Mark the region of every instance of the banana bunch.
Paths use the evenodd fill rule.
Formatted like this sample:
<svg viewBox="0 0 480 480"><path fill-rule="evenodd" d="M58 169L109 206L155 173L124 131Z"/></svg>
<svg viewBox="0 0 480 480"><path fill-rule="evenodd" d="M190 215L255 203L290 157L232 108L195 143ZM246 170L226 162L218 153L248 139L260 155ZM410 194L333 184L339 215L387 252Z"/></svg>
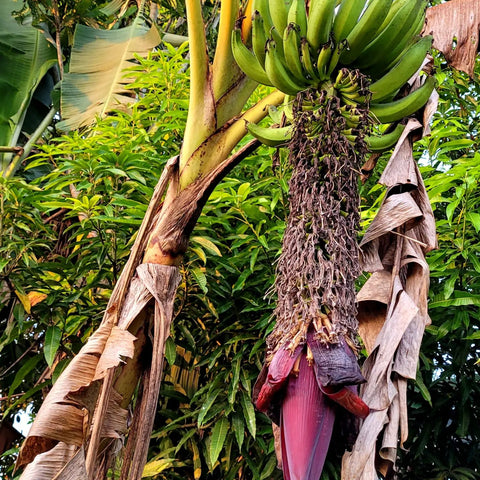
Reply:
<svg viewBox="0 0 480 480"><path fill-rule="evenodd" d="M269 106L269 117L271 121L270 126L262 126L254 123L246 122L246 130L265 145L278 148L287 145L292 139L294 118L292 106L294 100L292 97L286 96L284 103L279 107ZM388 150L394 146L399 139L406 125L398 124L383 129L383 133L377 132L375 134L364 136L363 140L371 152L382 152ZM357 127L361 122L363 113L357 109L354 105L345 105L340 108L341 115L345 118L346 127L342 132L353 146L357 140ZM309 127L307 137L313 137L318 134L322 127L322 123L314 122ZM306 101L303 106L303 110L313 110L319 107Z"/></svg>
<svg viewBox="0 0 480 480"><path fill-rule="evenodd" d="M232 34L232 49L234 57L241 69L250 77L260 83L274 87L291 96L308 89L324 90L333 96L338 96L345 105L369 108L375 121L381 123L396 122L420 109L427 101L435 86L433 78L427 78L421 88L401 97L410 78L419 71L432 43L432 36L419 37L425 21L426 0L309 0L253 0L252 17L251 48L244 43L241 32L241 18ZM364 81L366 75L370 83Z"/></svg>

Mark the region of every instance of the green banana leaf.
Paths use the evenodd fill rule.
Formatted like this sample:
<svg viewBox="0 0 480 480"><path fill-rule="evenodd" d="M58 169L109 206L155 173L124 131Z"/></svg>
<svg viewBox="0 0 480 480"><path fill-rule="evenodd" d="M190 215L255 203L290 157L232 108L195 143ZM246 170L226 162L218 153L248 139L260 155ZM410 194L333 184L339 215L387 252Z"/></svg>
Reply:
<svg viewBox="0 0 480 480"><path fill-rule="evenodd" d="M100 30L78 24L75 31L69 72L65 74L62 84L61 105L61 111L62 121L57 124L57 128L67 131L87 125L93 122L96 116L102 116L113 109L117 109L133 101L131 94L125 87L129 81L124 70L129 67L135 55L145 56L150 50L161 42L161 36L156 26L148 27L142 15L139 15L132 25L118 30Z"/></svg>
<svg viewBox="0 0 480 480"><path fill-rule="evenodd" d="M1 0L0 5L0 90L1 94L0 105L0 146L15 146L21 131L25 114L35 89L49 68L56 63L56 50L46 39L41 31L28 24L20 25L13 17L11 12L19 8L19 3L12 0ZM11 154L0 154L0 165L3 170L11 157Z"/></svg>

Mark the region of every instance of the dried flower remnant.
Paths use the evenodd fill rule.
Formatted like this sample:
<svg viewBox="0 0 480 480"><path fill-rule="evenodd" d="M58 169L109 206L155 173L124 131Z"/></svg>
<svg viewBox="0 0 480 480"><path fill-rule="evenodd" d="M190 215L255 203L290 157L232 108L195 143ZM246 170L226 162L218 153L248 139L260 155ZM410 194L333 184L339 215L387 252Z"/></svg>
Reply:
<svg viewBox="0 0 480 480"><path fill-rule="evenodd" d="M356 385L364 381L354 353L357 328L354 281L360 273L357 237L359 221L358 171L367 148L362 138L371 126L366 111L357 111L360 119L353 133L357 139L354 144L345 137L346 121L340 100L328 93L308 91L297 96L294 112L295 122L293 136L289 146L289 158L293 171L289 186L290 211L278 266L275 286L278 298L275 327L267 340L267 361L255 387L254 398L258 409L265 412L279 427L280 442L276 451L286 480L319 480L331 438L337 404L362 419L368 415L370 408L357 396Z"/></svg>

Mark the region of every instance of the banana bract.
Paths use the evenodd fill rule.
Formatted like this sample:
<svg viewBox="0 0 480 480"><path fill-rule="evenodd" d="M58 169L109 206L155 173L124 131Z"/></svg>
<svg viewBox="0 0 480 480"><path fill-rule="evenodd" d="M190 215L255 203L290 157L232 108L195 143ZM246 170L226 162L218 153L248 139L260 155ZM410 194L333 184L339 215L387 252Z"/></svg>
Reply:
<svg viewBox="0 0 480 480"><path fill-rule="evenodd" d="M285 348L278 349L269 366L258 379L254 389L254 399L257 409L267 414L280 428L281 442L281 452L277 452L281 460L285 480L319 480L329 446L335 418L337 412L346 416L346 412L365 419L369 412L368 406L359 398L353 385L363 381L353 353L344 342L334 346L327 346L317 341L311 329L305 345L299 345L293 352Z"/></svg>
<svg viewBox="0 0 480 480"><path fill-rule="evenodd" d="M422 95L410 93L407 82L421 68L432 43L432 36L419 37L425 21L426 0L328 0L310 0L308 10L304 0L253 0L252 16L253 30L249 45L242 43L238 32L233 32L232 47L234 56L245 73L257 82L272 86L291 96L308 89L325 90L330 95L338 97L344 105L368 109L373 102L377 111L382 113L371 116L374 122L385 123L396 122L424 107L435 85L433 81L427 81ZM413 96L397 104L397 99Z"/></svg>

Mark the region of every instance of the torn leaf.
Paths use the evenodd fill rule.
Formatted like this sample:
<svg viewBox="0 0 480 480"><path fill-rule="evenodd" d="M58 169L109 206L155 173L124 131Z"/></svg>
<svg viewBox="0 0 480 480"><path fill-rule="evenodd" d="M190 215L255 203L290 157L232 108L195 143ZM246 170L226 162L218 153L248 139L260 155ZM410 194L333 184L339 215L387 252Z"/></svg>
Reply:
<svg viewBox="0 0 480 480"><path fill-rule="evenodd" d="M430 322L427 311L427 297L429 285L429 270L425 257L426 253L436 247L435 222L421 175L413 157L411 137L419 126L418 122L410 120L386 167L380 180L387 188L387 193L378 213L365 234L361 244L361 256L364 270L374 272L357 295L358 307L359 332L369 355L364 364L363 373L367 381L361 388L361 399L371 408L371 413L364 421L352 450L344 455L342 466L342 480L372 480L378 478L378 472L386 479L393 478L398 443L403 444L408 434L408 427L406 389L407 379L415 379L421 340L425 327Z"/></svg>
<svg viewBox="0 0 480 480"><path fill-rule="evenodd" d="M447 62L457 69L466 72L471 78L474 74L475 60L479 45L480 15L480 2L477 0L451 0L449 1L427 9L426 18L426 24L423 34L432 34L434 38L433 46L443 53Z"/></svg>

